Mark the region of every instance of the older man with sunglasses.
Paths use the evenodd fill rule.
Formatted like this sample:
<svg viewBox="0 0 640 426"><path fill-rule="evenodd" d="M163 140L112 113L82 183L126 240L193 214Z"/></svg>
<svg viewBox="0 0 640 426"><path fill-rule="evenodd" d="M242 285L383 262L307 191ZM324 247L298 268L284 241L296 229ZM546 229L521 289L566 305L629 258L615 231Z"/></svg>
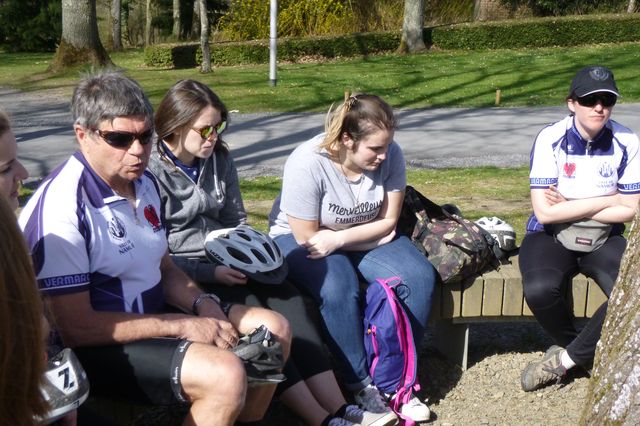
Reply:
<svg viewBox="0 0 640 426"><path fill-rule="evenodd" d="M107 72L85 77L74 91L71 103L75 134L80 148L72 157L47 177L23 210L19 219L31 251L41 292L49 297L58 330L65 344L74 347L88 374L94 393L105 393L140 403L163 405L181 403L192 404L184 424L232 424L236 419L247 422L259 421L269 405L276 384L247 389L247 378L243 362L228 349L237 344L240 333L247 333L263 324L280 340L286 357L290 341L289 325L281 315L266 309L222 302L213 294L206 294L174 264L168 253L166 232L157 185L150 173L146 171L154 135L152 107L138 84L120 73Z"/></svg>
<svg viewBox="0 0 640 426"><path fill-rule="evenodd" d="M539 361L529 364L521 374L522 390L531 391L565 379L569 370L577 366L584 372L590 371L608 305L604 302L581 330L575 327L572 308L565 298L572 276L581 273L593 278L606 295L610 295L619 271L620 262L627 243L623 236L624 224L635 216L640 198L640 161L638 137L629 129L612 120L611 115L619 94L612 71L602 66L591 66L579 70L573 79L566 102L571 114L563 119L546 127L538 134L531 152L530 183L533 214L527 224L527 233L520 249L519 264L523 279L525 298L536 318L555 343Z"/></svg>

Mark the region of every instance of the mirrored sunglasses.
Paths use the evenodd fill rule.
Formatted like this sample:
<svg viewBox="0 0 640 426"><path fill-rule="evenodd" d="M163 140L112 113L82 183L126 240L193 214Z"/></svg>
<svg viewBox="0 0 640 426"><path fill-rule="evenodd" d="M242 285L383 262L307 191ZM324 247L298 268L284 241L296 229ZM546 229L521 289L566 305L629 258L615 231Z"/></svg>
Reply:
<svg viewBox="0 0 640 426"><path fill-rule="evenodd" d="M578 97L577 102L582 106L587 107L591 107L595 106L599 101L603 107L611 107L615 105L617 100L617 96L611 93L605 92L603 93L595 93L582 97Z"/></svg>
<svg viewBox="0 0 640 426"><path fill-rule="evenodd" d="M226 129L227 123L226 121L222 121L216 125L210 125L205 127L199 128L193 128L193 130L200 134L203 139L209 139L215 130L216 134L219 135L223 133Z"/></svg>
<svg viewBox="0 0 640 426"><path fill-rule="evenodd" d="M141 133L135 133L123 131L104 131L96 129L94 131L111 146L118 148L127 148L132 144L135 139L139 140L142 145L147 145L153 140L154 129L149 129Z"/></svg>

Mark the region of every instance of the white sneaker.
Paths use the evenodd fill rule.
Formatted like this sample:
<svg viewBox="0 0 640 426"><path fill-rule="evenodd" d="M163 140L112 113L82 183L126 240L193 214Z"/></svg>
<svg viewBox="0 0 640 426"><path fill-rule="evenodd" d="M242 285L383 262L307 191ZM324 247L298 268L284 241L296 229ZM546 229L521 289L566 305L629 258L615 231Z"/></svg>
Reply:
<svg viewBox="0 0 640 426"><path fill-rule="evenodd" d="M399 422L397 416L391 411L380 413L373 413L362 409L355 405L348 405L342 418L348 421L355 425L370 426L388 426L395 425Z"/></svg>
<svg viewBox="0 0 640 426"><path fill-rule="evenodd" d="M430 410L427 405L420 400L416 395L412 395L411 399L405 404L401 406L400 410L401 414L417 422L423 422L429 420L430 416Z"/></svg>
<svg viewBox="0 0 640 426"><path fill-rule="evenodd" d="M375 386L370 384L364 388L357 392L354 396L355 401L362 409L371 413L382 413L391 412L391 410L388 406L383 397Z"/></svg>

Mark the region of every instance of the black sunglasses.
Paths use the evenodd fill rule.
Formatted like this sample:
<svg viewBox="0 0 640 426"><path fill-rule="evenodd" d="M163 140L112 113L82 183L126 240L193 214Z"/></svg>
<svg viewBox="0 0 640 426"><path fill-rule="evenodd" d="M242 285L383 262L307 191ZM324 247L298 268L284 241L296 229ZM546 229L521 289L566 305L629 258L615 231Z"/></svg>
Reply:
<svg viewBox="0 0 640 426"><path fill-rule="evenodd" d="M617 101L617 96L611 93L606 92L604 93L595 93L581 97L576 98L577 102L582 106L587 107L591 107L595 106L599 101L603 107L611 107L615 105Z"/></svg>
<svg viewBox="0 0 640 426"><path fill-rule="evenodd" d="M132 144L135 139L139 140L142 145L148 145L152 140L154 131L152 128L140 133L135 133L124 131L104 131L97 129L92 130L99 135L103 139L111 146L118 148L127 148Z"/></svg>
<svg viewBox="0 0 640 426"><path fill-rule="evenodd" d="M210 125L200 128L191 128L195 131L204 139L209 139L215 129L216 134L219 135L223 133L226 129L227 123L226 121L222 121L215 125Z"/></svg>

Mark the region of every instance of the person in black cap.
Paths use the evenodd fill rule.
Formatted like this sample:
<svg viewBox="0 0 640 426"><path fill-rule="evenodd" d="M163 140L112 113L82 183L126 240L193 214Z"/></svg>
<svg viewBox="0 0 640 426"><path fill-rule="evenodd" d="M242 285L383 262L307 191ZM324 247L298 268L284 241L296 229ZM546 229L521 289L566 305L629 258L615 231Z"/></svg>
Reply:
<svg viewBox="0 0 640 426"><path fill-rule="evenodd" d="M523 390L532 391L564 379L571 368L578 366L590 371L606 313L607 303L603 303L580 332L575 326L572 308L565 298L572 277L581 273L595 280L608 298L617 277L626 242L623 236L624 224L635 216L640 198L640 161L638 137L630 130L611 119L612 110L620 94L611 70L601 66L589 66L578 71L573 79L566 101L571 114L561 120L546 127L538 135L531 150L530 183L533 213L527 223L527 232L519 252L519 264L523 280L525 300L540 324L555 342L539 361L529 364L520 375Z"/></svg>

